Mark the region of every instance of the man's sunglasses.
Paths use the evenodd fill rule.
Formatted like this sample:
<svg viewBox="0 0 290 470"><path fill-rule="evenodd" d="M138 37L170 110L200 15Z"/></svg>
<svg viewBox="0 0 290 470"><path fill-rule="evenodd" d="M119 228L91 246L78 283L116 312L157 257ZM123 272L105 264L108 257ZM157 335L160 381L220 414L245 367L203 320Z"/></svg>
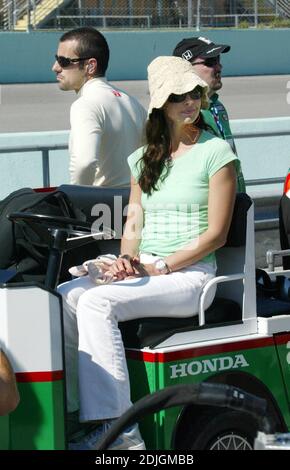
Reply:
<svg viewBox="0 0 290 470"><path fill-rule="evenodd" d="M72 64L87 60L91 58L92 57L78 58L69 58L62 56L55 55L55 58L58 63L62 68L66 68L70 66Z"/></svg>
<svg viewBox="0 0 290 470"><path fill-rule="evenodd" d="M196 62L192 62L191 61L192 65L197 65L202 64L208 67L213 67L219 64L220 64L220 58L219 56L215 56L217 57L208 58L203 61Z"/></svg>
<svg viewBox="0 0 290 470"><path fill-rule="evenodd" d="M178 95L176 94L172 94L168 97L168 101L171 103L180 103L184 101L186 98L188 94L192 100L197 100L201 99L202 95L202 90L199 88L195 88L195 89L187 93L182 94Z"/></svg>

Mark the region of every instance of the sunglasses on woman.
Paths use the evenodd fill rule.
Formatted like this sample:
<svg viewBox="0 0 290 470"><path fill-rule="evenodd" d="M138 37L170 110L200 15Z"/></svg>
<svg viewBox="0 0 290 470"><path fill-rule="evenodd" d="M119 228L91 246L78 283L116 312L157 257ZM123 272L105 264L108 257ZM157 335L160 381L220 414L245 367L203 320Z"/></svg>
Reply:
<svg viewBox="0 0 290 470"><path fill-rule="evenodd" d="M168 101L171 103L180 103L184 101L188 95L193 100L197 100L201 99L202 95L202 90L199 88L195 88L195 89L187 93L182 94L178 95L176 94L172 94L168 97Z"/></svg>
<svg viewBox="0 0 290 470"><path fill-rule="evenodd" d="M66 68L70 66L70 65L76 63L90 59L90 57L80 58L69 58L62 56L55 55L55 58L58 63L61 66L59 67Z"/></svg>

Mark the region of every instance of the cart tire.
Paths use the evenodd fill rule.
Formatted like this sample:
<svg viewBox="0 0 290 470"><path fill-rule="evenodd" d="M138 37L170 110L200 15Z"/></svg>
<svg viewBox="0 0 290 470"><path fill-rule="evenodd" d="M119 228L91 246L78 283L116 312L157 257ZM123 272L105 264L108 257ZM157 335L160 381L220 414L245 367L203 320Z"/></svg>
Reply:
<svg viewBox="0 0 290 470"><path fill-rule="evenodd" d="M185 442L183 439L183 445L185 449L200 450L253 450L255 437L257 433L258 425L257 421L249 414L245 412L218 409L214 409L207 412L196 418L196 426L193 422Z"/></svg>

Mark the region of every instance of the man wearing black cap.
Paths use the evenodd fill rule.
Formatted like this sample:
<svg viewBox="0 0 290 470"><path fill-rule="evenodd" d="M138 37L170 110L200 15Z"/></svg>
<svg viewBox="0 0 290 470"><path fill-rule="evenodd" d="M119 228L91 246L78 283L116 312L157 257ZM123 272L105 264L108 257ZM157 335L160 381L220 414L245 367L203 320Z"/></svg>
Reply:
<svg viewBox="0 0 290 470"><path fill-rule="evenodd" d="M229 45L216 44L207 38L203 37L194 37L181 40L173 50L173 55L180 57L190 62L193 66L195 71L203 80L207 82L209 89L208 95L210 100L210 105L208 110L202 110L203 117L205 122L214 133L228 142L231 146L234 152L237 153L229 122L228 114L223 104L219 101L217 91L222 88L221 74L222 68L220 61L220 54L228 52L231 49ZM241 164L237 164L238 186L239 191L245 191L245 184L240 165Z"/></svg>

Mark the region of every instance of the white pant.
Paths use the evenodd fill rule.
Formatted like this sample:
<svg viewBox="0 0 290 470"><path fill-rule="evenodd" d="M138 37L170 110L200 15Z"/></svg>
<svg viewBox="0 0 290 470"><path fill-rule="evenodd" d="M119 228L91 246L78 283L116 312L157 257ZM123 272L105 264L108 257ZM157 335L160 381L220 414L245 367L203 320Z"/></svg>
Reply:
<svg viewBox="0 0 290 470"><path fill-rule="evenodd" d="M118 322L145 317L189 317L198 313L198 304L201 290L205 283L215 276L215 269L212 264L202 262L168 275L153 276L115 282L107 285L96 286L87 276L75 279L59 286L59 291L63 297L64 315L65 347L68 411L80 410L80 421L111 419L118 417L131 406L129 380L124 348ZM141 255L141 262L152 262L152 255ZM214 298L208 300L207 308Z"/></svg>

